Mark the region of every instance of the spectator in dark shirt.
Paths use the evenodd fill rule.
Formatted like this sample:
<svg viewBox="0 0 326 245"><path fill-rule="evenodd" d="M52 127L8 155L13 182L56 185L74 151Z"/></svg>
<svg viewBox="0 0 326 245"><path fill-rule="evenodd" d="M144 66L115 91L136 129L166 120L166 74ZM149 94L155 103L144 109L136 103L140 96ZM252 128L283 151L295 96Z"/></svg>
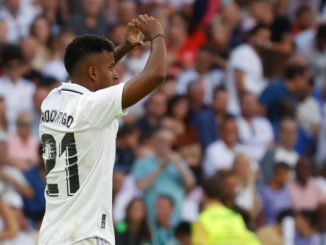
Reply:
<svg viewBox="0 0 326 245"><path fill-rule="evenodd" d="M194 120L196 126L199 134L199 138L202 148L206 150L207 146L215 141L219 138L219 132L221 125L225 118L232 117L232 115L227 112L227 108L229 99L229 95L226 89L221 87L216 89L213 94L213 100L211 108L203 111L199 112L197 116Z"/></svg>
<svg viewBox="0 0 326 245"><path fill-rule="evenodd" d="M139 129L142 137L146 137L152 134L155 130L159 128L162 118L165 116L167 108L167 98L165 94L161 92L155 92L155 93L151 95L148 99L145 104L145 115L139 119L136 123L136 125Z"/></svg>
<svg viewBox="0 0 326 245"><path fill-rule="evenodd" d="M260 96L260 102L267 115L268 118L272 123L275 127L279 123L282 118L289 116L289 114L293 113L298 98L306 88L309 84L310 74L306 66L299 65L289 65L286 70L284 75L284 79L280 79L273 81L265 88Z"/></svg>

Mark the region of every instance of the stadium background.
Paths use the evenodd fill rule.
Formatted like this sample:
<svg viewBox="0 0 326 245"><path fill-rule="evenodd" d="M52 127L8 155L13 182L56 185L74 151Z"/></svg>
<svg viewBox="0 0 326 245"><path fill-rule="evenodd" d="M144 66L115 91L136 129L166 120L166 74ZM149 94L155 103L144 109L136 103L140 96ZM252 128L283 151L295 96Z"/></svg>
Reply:
<svg viewBox="0 0 326 245"><path fill-rule="evenodd" d="M326 0L132 0L0 0L0 7L0 209L0 244L35 244L44 209L45 173L38 133L41 103L49 91L68 79L63 63L64 49L75 36L89 33L106 36L119 45L124 41L124 26L139 14L147 13L157 18L164 25L168 52L168 75L165 83L145 100L129 109L129 114L122 119L117 139L117 154L113 180L113 214L116 230L117 244L191 244L191 239L207 244L217 244L221 241L235 243L221 218L207 220L212 224L207 232L220 238L212 242L205 235L192 229L204 219L202 213L207 207L207 197L202 187L217 193L210 201L221 207L226 206L234 211L225 213L224 218L230 221L230 225L259 238L261 244L326 244L326 103ZM150 44L131 51L116 67L123 83L142 70L149 54ZM256 244L242 240L237 244ZM215 186L207 180L218 179Z"/></svg>

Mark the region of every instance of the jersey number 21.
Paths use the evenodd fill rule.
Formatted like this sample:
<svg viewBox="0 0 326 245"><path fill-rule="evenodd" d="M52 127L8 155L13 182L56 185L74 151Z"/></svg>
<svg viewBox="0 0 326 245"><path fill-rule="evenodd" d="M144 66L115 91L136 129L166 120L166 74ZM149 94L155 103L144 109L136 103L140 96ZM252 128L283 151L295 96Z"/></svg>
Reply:
<svg viewBox="0 0 326 245"><path fill-rule="evenodd" d="M76 146L74 134L72 133L66 133L60 143L57 149L57 143L55 139L52 135L48 134L42 134L41 138L43 153L46 157L45 158L45 164L46 174L49 174L51 170L55 167L57 155L57 153L60 158L65 152L66 168L66 172L67 192L68 196L72 196L79 188L78 164L77 163L78 159ZM56 184L47 184L47 194L50 196L58 196L59 192L58 185Z"/></svg>

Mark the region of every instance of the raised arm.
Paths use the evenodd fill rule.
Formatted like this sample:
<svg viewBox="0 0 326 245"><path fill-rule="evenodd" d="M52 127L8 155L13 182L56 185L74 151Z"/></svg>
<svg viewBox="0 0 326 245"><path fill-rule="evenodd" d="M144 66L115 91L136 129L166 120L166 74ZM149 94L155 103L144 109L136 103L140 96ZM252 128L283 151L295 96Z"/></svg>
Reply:
<svg viewBox="0 0 326 245"><path fill-rule="evenodd" d="M155 18L144 15L140 15L138 18L133 20L131 24L135 28L139 29L143 34L145 38L144 41L151 41L151 53L149 57L146 65L143 71L127 82L124 88L122 102L122 106L124 109L136 103L147 95L157 87L165 80L166 74L166 48L163 28L159 22Z"/></svg>
<svg viewBox="0 0 326 245"><path fill-rule="evenodd" d="M136 47L144 44L140 37L140 32L136 27L135 29L135 24L132 22L130 22L126 27L124 44L123 43L115 48L114 53L115 64L117 64L124 55L125 55L131 50Z"/></svg>

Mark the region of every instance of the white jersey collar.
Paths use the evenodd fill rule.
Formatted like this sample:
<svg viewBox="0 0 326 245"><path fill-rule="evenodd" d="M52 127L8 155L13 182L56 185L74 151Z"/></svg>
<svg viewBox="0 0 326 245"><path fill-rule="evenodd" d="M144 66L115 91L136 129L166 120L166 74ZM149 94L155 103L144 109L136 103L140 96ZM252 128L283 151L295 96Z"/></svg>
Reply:
<svg viewBox="0 0 326 245"><path fill-rule="evenodd" d="M83 94L91 91L86 88L80 85L75 83L71 83L71 81L69 81L67 82L62 83L61 90L62 91L66 91L73 92L81 94Z"/></svg>

